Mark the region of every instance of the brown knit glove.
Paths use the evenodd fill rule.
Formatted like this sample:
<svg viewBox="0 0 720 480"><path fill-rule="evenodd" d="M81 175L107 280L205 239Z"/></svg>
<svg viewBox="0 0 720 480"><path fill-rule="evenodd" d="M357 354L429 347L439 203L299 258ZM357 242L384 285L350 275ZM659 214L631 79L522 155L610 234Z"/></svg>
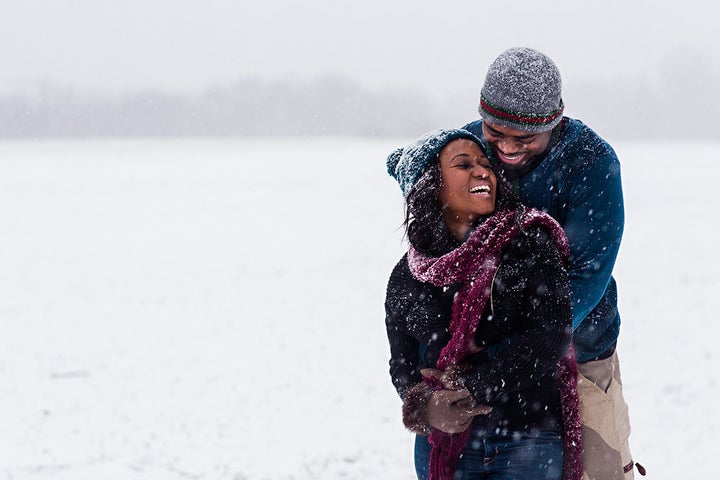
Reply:
<svg viewBox="0 0 720 480"><path fill-rule="evenodd" d="M482 405L475 405L469 392L465 389L457 390L442 390L434 391L422 381L406 393L403 405L403 421L407 429L419 434L429 434L435 428L446 433L457 433L465 431L470 425L475 415L489 413L492 408Z"/></svg>
<svg viewBox="0 0 720 480"><path fill-rule="evenodd" d="M420 382L413 387L405 394L402 409L403 422L406 428L415 433L423 435L428 435L432 429L428 422L428 404L432 395L433 391L426 383Z"/></svg>
<svg viewBox="0 0 720 480"><path fill-rule="evenodd" d="M445 370L441 370L430 368L422 369L421 374L425 377L431 377L439 379L446 389L455 390L465 389L464 382L466 373L472 368L466 365L450 365Z"/></svg>

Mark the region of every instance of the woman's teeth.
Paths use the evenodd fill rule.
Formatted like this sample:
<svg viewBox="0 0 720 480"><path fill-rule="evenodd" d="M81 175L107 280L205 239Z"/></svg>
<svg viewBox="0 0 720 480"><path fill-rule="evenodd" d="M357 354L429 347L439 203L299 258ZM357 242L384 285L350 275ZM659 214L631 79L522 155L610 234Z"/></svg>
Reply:
<svg viewBox="0 0 720 480"><path fill-rule="evenodd" d="M487 185L482 185L480 186L474 187L470 189L470 193L490 193L490 187Z"/></svg>

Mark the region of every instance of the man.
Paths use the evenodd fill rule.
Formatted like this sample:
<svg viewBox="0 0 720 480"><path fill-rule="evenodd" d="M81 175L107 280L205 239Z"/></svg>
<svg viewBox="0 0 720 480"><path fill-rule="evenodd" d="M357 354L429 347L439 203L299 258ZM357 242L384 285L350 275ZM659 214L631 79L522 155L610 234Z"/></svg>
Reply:
<svg viewBox="0 0 720 480"><path fill-rule="evenodd" d="M620 324L617 302L616 282L611 275L625 226L619 161L611 146L580 121L563 116L564 105L561 96L561 79L557 66L545 55L529 48L515 48L503 52L490 66L482 89L479 110L481 118L464 127L488 142L491 159L501 173L511 181L524 204L547 212L561 224L569 239L571 250L569 274L572 301L574 346L580 374L578 380L583 438L583 466L585 479L632 479L634 465L628 443L630 430L627 409L622 392L616 345ZM645 469L637 465L643 475Z"/></svg>

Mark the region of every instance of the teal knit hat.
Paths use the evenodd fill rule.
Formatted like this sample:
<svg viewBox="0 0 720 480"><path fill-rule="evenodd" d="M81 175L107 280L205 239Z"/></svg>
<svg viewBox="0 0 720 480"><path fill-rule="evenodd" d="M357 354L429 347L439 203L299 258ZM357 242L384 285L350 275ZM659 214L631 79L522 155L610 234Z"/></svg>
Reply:
<svg viewBox="0 0 720 480"><path fill-rule="evenodd" d="M470 132L463 129L441 129L427 133L414 142L404 147L397 148L387 158L386 164L388 173L397 181L405 197L435 158L439 156L440 152L450 141L460 138L468 139L478 144L485 154L487 151L481 140Z"/></svg>

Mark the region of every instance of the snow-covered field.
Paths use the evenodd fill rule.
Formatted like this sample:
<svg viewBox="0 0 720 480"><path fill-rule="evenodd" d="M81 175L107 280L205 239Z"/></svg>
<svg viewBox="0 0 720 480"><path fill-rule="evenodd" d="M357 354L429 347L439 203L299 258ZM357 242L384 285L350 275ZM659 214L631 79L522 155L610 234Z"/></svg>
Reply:
<svg viewBox="0 0 720 480"><path fill-rule="evenodd" d="M155 480L412 479L412 436L402 429L398 400L386 373L387 352L382 304L387 275L404 248L401 239L402 200L397 185L385 174L384 156L407 139L266 139L27 141L0 144L0 480ZM623 167L627 225L617 269L623 324L619 349L633 428L632 448L652 479L715 478L718 470L718 325L716 307L720 278L716 233L720 232L715 185L720 174L720 144L626 144L616 145Z"/></svg>

